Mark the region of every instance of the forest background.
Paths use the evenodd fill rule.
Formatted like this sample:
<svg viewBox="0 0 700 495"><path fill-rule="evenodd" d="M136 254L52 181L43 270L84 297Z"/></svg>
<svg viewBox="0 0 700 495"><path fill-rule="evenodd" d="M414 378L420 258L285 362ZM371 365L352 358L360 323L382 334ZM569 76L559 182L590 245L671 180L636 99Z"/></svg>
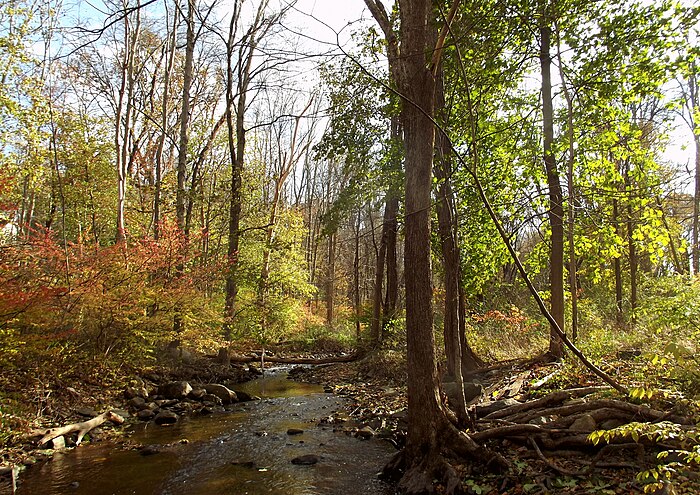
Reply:
<svg viewBox="0 0 700 495"><path fill-rule="evenodd" d="M393 43L369 17L343 27L338 40L321 42L303 23L320 24L292 2L217 2L123 1L91 6L85 19L76 18L77 6L62 3L5 0L0 3L0 360L5 380L18 380L35 391L34 412L41 415L48 394L89 371L116 380L127 368L155 362L158 350L175 340L188 349L210 352L266 347L292 342L299 348L338 350L377 348L400 355L405 348L405 272L402 266L405 210L400 100L388 65ZM473 365L545 353L561 358L563 350L521 278L494 219L520 259L556 321L583 350L604 364L622 348L641 350L629 380L641 387L669 385L692 397L700 391L696 346L700 335L700 153L697 6L675 2L460 2L440 61L442 110L435 117L447 146L435 151L432 216L433 296L446 369L454 371L451 331L465 335ZM27 422L27 409L15 394L4 392L0 436ZM678 146L679 126L692 136L688 147ZM450 5L434 13L440 23Z"/></svg>

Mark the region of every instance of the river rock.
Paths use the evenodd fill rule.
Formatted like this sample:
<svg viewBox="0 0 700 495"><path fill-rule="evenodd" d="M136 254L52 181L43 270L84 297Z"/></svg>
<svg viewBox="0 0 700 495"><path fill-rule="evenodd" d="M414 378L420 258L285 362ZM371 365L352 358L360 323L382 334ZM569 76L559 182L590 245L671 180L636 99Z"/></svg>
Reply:
<svg viewBox="0 0 700 495"><path fill-rule="evenodd" d="M157 454L161 452L161 448L159 446L155 445L146 445L141 448L139 453L143 456L148 456Z"/></svg>
<svg viewBox="0 0 700 495"><path fill-rule="evenodd" d="M205 389L201 388L194 388L188 395L188 397L194 400L203 400L203 398L207 393Z"/></svg>
<svg viewBox="0 0 700 495"><path fill-rule="evenodd" d="M297 435L305 433L303 429L295 428L289 428L287 431L287 435Z"/></svg>
<svg viewBox="0 0 700 495"><path fill-rule="evenodd" d="M158 425L167 425L176 423L178 420L177 414L171 411L160 411L156 416L153 421Z"/></svg>
<svg viewBox="0 0 700 495"><path fill-rule="evenodd" d="M235 393L239 402L247 402L256 400L260 400L260 397L252 395L244 391L236 390L235 389Z"/></svg>
<svg viewBox="0 0 700 495"><path fill-rule="evenodd" d="M556 419L552 416L540 416L532 419L528 421L528 424L536 425L538 426L542 426L547 424L555 420Z"/></svg>
<svg viewBox="0 0 700 495"><path fill-rule="evenodd" d="M225 386L220 384L208 384L203 387L208 394L214 395L220 398L223 404L228 404L238 402L238 399L236 393Z"/></svg>
<svg viewBox="0 0 700 495"><path fill-rule="evenodd" d="M142 397L132 397L127 403L130 408L132 408L138 410L144 409L148 407L144 398Z"/></svg>
<svg viewBox="0 0 700 495"><path fill-rule="evenodd" d="M476 412L478 417L484 417L490 414L512 406L520 404L520 402L511 398L501 399L501 400L485 402L480 404L476 404Z"/></svg>
<svg viewBox="0 0 700 495"><path fill-rule="evenodd" d="M320 456L313 454L307 454L300 456L296 457L291 460L291 463L297 465L314 465L320 461Z"/></svg>
<svg viewBox="0 0 700 495"><path fill-rule="evenodd" d="M80 407L75 409L74 408L74 412L79 415L84 417L91 418L95 417L96 416L100 414L94 409L89 407Z"/></svg>
<svg viewBox="0 0 700 495"><path fill-rule="evenodd" d="M223 404L222 400L217 396L212 394L206 394L202 397L201 401L206 405L213 406L219 406Z"/></svg>
<svg viewBox="0 0 700 495"><path fill-rule="evenodd" d="M371 438L375 436L376 432L369 426L364 426L364 427L358 430L356 434L358 438L366 440Z"/></svg>
<svg viewBox="0 0 700 495"><path fill-rule="evenodd" d="M144 421L147 421L154 417L155 413L154 410L153 410L149 408L145 408L147 409L142 409L137 412L136 415L137 418Z"/></svg>
<svg viewBox="0 0 700 495"><path fill-rule="evenodd" d="M585 414L575 420L570 427L571 430L576 430L588 432L591 432L597 429L597 424L594 418L589 414Z"/></svg>
<svg viewBox="0 0 700 495"><path fill-rule="evenodd" d="M168 399L182 399L186 397L192 391L192 387L188 382L184 381L180 381L176 382L171 382L163 384L158 387L158 394Z"/></svg>
<svg viewBox="0 0 700 495"><path fill-rule="evenodd" d="M66 442L64 437L63 436L60 436L56 437L51 440L53 450L58 450L66 448Z"/></svg>
<svg viewBox="0 0 700 495"><path fill-rule="evenodd" d="M148 398L149 394L145 387L142 385L138 386L129 386L125 388L123 394L126 399L131 399L135 397Z"/></svg>

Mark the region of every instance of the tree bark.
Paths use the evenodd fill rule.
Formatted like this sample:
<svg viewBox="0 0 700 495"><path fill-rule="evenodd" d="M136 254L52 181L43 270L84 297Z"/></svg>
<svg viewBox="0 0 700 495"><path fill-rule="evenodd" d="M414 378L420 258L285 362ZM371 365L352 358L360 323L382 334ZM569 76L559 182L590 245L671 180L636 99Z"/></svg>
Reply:
<svg viewBox="0 0 700 495"><path fill-rule="evenodd" d="M561 329L564 329L564 228L563 224L564 216L561 184L552 147L554 138L552 91L551 76L551 57L550 53L551 37L551 29L547 26L540 26L541 43L540 50L540 62L542 81L543 122L543 153L549 191L549 207L548 216L551 232L550 269L550 303L551 313ZM550 335L549 354L556 359L560 359L563 355L563 345L556 331L551 328Z"/></svg>

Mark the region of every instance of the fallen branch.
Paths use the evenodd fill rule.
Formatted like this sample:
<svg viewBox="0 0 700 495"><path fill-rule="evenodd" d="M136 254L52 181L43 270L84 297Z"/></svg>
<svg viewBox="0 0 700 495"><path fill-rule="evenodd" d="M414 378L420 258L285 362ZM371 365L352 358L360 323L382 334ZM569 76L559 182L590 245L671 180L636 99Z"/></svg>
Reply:
<svg viewBox="0 0 700 495"><path fill-rule="evenodd" d="M38 445L41 446L54 439L74 432L78 432L76 445L80 445L83 438L88 432L107 421L110 421L116 424L121 424L125 421L121 416L111 411L107 411L89 420L60 427L52 428L44 432L44 436L39 440Z"/></svg>

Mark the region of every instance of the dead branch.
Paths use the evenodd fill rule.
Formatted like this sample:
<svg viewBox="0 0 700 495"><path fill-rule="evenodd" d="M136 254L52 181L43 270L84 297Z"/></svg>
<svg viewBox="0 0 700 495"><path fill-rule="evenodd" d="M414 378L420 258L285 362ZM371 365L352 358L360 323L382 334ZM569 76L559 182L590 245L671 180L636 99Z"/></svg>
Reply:
<svg viewBox="0 0 700 495"><path fill-rule="evenodd" d="M117 414L111 411L107 411L89 420L60 427L52 428L44 432L44 436L39 440L38 445L40 446L54 439L74 432L78 432L76 445L80 445L83 438L88 432L107 421L110 421L116 424L123 424L124 418Z"/></svg>

